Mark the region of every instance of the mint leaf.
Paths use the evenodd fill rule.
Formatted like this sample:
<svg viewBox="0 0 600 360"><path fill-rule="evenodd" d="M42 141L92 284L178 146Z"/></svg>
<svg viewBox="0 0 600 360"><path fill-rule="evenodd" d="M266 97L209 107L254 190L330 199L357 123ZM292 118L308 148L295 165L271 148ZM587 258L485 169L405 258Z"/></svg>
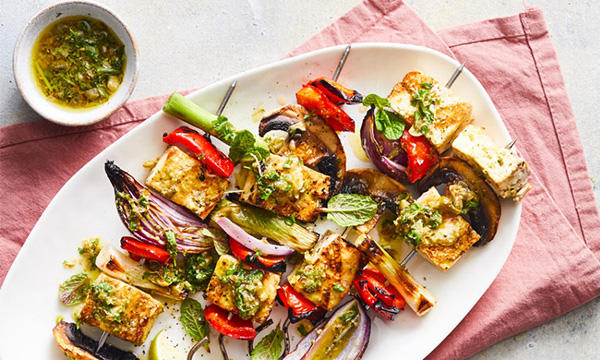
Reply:
<svg viewBox="0 0 600 360"><path fill-rule="evenodd" d="M253 350L251 354L251 360L278 360L281 354L282 350L282 343L284 336L283 332L278 325L273 331L263 338Z"/></svg>
<svg viewBox="0 0 600 360"><path fill-rule="evenodd" d="M391 106L390 105L389 99L383 98L375 94L368 94L363 100L363 105L366 106L372 106L372 105L379 109L380 109Z"/></svg>
<svg viewBox="0 0 600 360"><path fill-rule="evenodd" d="M248 130L241 130L236 134L231 143L229 153L229 157L234 163L245 162L252 162L256 159L261 160L266 158L270 155L270 151L266 143L260 139L257 140L253 134Z"/></svg>
<svg viewBox="0 0 600 360"><path fill-rule="evenodd" d="M400 139L403 133L405 128L405 124L399 116L399 115L393 112L386 110L378 110L378 112L385 113L388 120L382 133L387 139L394 141Z"/></svg>
<svg viewBox="0 0 600 360"><path fill-rule="evenodd" d="M62 303L67 306L71 306L79 304L83 302L87 296L91 285L91 279L85 273L81 273L72 276L67 280L60 285L59 290L59 297Z"/></svg>
<svg viewBox="0 0 600 360"><path fill-rule="evenodd" d="M377 110L375 114L375 122L376 128L379 132L383 132L388 125L390 121L390 120L386 112L381 110Z"/></svg>
<svg viewBox="0 0 600 360"><path fill-rule="evenodd" d="M327 218L342 227L347 227L360 225L365 223L371 219L376 214L378 205L371 197L355 194L339 194L334 196L329 200L327 208L320 210L328 213Z"/></svg>
<svg viewBox="0 0 600 360"><path fill-rule="evenodd" d="M201 304L193 298L187 298L181 303L180 310L180 318L182 325L187 333L196 341L200 341L205 337L209 335L209 326L205 318L204 311ZM204 347L209 351L209 342L207 342Z"/></svg>
<svg viewBox="0 0 600 360"><path fill-rule="evenodd" d="M266 159L270 154L270 149L266 143L260 138L255 140L254 145L249 148L244 155L241 161L246 163L253 162L257 159L262 160Z"/></svg>
<svg viewBox="0 0 600 360"><path fill-rule="evenodd" d="M368 106L373 106L378 109L375 113L375 125L377 130L386 138L393 141L400 139L405 129L405 124L403 120L399 115L392 111L384 109L386 107L390 107L391 105L388 99L379 96L375 94L369 94L363 101L363 105Z"/></svg>
<svg viewBox="0 0 600 360"><path fill-rule="evenodd" d="M236 134L231 143L229 151L229 157L234 163L238 163L250 148L252 148L255 142L255 138L253 134L248 130L241 130Z"/></svg>

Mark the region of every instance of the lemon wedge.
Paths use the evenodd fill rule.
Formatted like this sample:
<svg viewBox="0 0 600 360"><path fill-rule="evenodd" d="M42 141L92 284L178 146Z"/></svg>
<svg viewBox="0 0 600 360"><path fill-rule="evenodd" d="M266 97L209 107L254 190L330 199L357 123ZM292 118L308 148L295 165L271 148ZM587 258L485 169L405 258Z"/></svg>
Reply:
<svg viewBox="0 0 600 360"><path fill-rule="evenodd" d="M186 356L182 353L176 345L175 345L168 339L164 330L161 330L151 342L148 354L148 360L185 360Z"/></svg>

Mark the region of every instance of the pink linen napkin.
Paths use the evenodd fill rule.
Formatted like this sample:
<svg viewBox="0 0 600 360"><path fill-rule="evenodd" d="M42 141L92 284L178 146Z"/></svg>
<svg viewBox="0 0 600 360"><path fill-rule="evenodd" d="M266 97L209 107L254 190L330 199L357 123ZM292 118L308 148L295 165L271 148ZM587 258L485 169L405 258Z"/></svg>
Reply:
<svg viewBox="0 0 600 360"><path fill-rule="evenodd" d="M600 294L600 222L577 130L556 57L540 9L530 9L519 15L461 26L436 33L432 32L409 7L399 1L372 0L362 3L294 51L291 55L339 44L370 41L408 43L427 46L464 61L488 91L512 136L519 139L519 150L532 166L531 181L533 188L524 200L522 219L516 243L502 271L483 297L463 321L428 358L435 359L464 358L498 341L549 320L586 302ZM43 210L63 184L82 166L104 148L162 107L166 95L130 102L105 122L84 128L65 128L43 121L0 128L0 190L3 195L0 202L0 283L21 246Z"/></svg>

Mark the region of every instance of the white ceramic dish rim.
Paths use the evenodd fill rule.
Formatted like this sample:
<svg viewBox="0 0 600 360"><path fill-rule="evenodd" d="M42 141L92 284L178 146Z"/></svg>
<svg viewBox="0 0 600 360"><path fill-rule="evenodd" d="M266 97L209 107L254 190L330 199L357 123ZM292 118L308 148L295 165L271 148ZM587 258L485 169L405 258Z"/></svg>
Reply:
<svg viewBox="0 0 600 360"><path fill-rule="evenodd" d="M461 307L461 311L445 314L445 318L450 319L439 325L439 330L432 334L428 334L428 340L425 345L407 354L407 358L423 358L438 345L466 315L479 299L495 278L506 260L514 242L520 217L521 207L520 204L511 209L513 218L510 228L505 227L500 228L504 233L504 239L494 241L484 248L480 248L476 251L495 252L501 249L494 259L498 266L488 271L485 280L477 283L477 296L466 298ZM164 113L159 112L120 139L93 159L68 181L48 207L34 228L6 277L5 283L0 292L0 314L9 300L7 287L19 280L17 276L26 264L29 252L38 251L29 239L43 237L42 230L45 220L57 205L61 198L67 195L74 180L88 173L91 167L99 166L99 162L104 161L111 148L117 144L126 143L144 129L155 125L159 121L174 121ZM187 96L196 101L204 94L210 98L209 102L218 104L221 95L233 79L241 79L274 67L303 62L307 65L312 59L335 56L342 53L345 46L338 46L320 50L276 63L263 66L217 82ZM378 43L353 44L354 51L361 49L405 50L419 52L428 56L437 57L455 66L459 65L456 61L436 51L426 48L410 45ZM468 77L478 91L484 94L485 105L499 122L496 136L503 141L509 139L508 133L491 101L480 84L469 71L465 70L461 77ZM421 330L428 318L432 320L435 313L435 308L430 314L423 318L412 317L406 320L417 332ZM385 331L389 325L377 320L375 331ZM6 341L7 337L1 335L11 331L0 327L0 342ZM368 348L367 355L374 355L373 350L379 353L381 349L374 349ZM7 354L3 354L3 346L0 346L0 358L8 359ZM471 256L470 260L462 260L462 262L478 261L477 257ZM441 311L440 307L451 305L438 302L437 308ZM372 342L376 342L377 335L371 335ZM417 271L421 271L422 266L418 265ZM461 262L455 267L463 266ZM469 252L464 257L470 257ZM398 320L391 325L397 325ZM377 325L382 328L377 330ZM388 353L384 348L383 353ZM503 208L507 202L503 202Z"/></svg>
<svg viewBox="0 0 600 360"><path fill-rule="evenodd" d="M115 13L105 6L89 0L74 0L53 4L42 10L29 21L20 34L17 40L13 56L13 71L16 83L25 101L41 116L52 122L67 126L81 126L94 124L110 116L126 102L134 90L139 74L139 52L137 44L130 30L123 20ZM50 24L57 20L59 16L79 16L87 16L101 20L109 26L121 40L125 46L127 58L126 68L122 84L106 103L93 107L77 110L70 110L64 107L48 102L36 83L31 66L31 54L33 45L40 33Z"/></svg>

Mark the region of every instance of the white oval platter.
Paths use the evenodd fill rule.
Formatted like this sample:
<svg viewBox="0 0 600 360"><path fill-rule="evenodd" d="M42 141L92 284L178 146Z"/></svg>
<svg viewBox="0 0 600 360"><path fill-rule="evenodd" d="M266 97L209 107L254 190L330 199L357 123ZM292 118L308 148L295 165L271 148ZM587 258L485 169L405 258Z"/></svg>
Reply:
<svg viewBox="0 0 600 360"><path fill-rule="evenodd" d="M149 172L141 164L160 156L166 147L161 135L183 124L171 116L158 112L96 156L66 183L47 208L32 231L9 272L0 292L0 359L65 359L50 332L59 314L70 321L72 309L65 307L58 299L58 285L77 271L63 266L63 261L75 258L82 239L99 236L104 242L118 247L120 237L129 233L120 222L115 208L113 190L104 172L104 161L111 160L141 181ZM434 309L424 317L417 317L407 306L393 323L374 318L369 346L363 359L392 358L421 359L431 352L463 319L484 293L498 274L510 252L516 236L522 207L502 200L502 215L496 238L486 246L469 250L452 269L444 273L417 256L407 267L414 277L434 293L438 301ZM239 128L246 128L256 132L257 124L250 119L258 109L272 110L286 103L295 103L295 92L309 80L322 76L331 76L346 46L337 46L313 52L248 71L208 86L189 95L191 99L210 111L215 111L233 78L238 80L237 87L224 113ZM338 82L363 94L376 93L385 97L408 71L417 68L444 83L459 65L456 61L431 49L409 45L374 43L354 44ZM474 105L474 124L483 126L498 144L509 143L509 135L492 102L482 86L469 71L465 70L452 87L454 92ZM111 336L108 342L141 354L147 351L151 339L163 328L172 341L180 344L183 350L189 349L192 340L182 330L178 320L178 305L165 301L168 305L166 311L160 315L145 344L138 348ZM372 167L371 163L358 160L349 144L348 134L341 134L349 160L347 168ZM228 339L226 343L231 358L241 359L246 357L246 342ZM221 359L213 329L211 354L201 351L204 359ZM358 131L364 112L358 107L344 106L345 110L356 120ZM286 315L284 309L277 304L272 315L276 323ZM84 332L97 339L100 331L83 326ZM204 302L200 293L195 298Z"/></svg>

